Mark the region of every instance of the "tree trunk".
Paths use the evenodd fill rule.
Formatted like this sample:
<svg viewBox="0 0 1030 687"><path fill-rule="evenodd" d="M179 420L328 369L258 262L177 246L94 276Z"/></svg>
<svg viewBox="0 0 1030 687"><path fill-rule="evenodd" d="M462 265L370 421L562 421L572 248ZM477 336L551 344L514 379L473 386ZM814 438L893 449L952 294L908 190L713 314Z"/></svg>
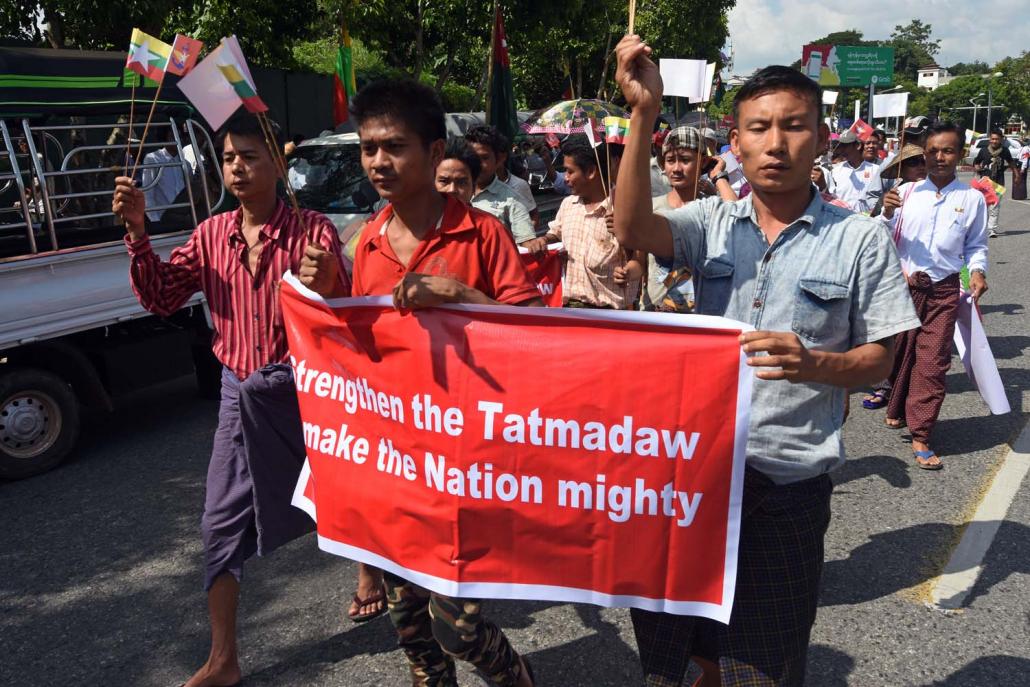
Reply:
<svg viewBox="0 0 1030 687"><path fill-rule="evenodd" d="M51 48L59 49L65 47L65 40L63 28L63 22L60 13L44 4L44 19L47 24L47 29L45 32L45 37L49 43Z"/></svg>
<svg viewBox="0 0 1030 687"><path fill-rule="evenodd" d="M423 9L423 0L417 1L417 20L415 40L415 60L413 66L413 77L417 80L420 78L425 58L424 53L424 39L423 22L424 18Z"/></svg>
<svg viewBox="0 0 1030 687"><path fill-rule="evenodd" d="M456 46L453 45L449 46L445 63L438 76L436 82L435 88L439 93L445 84L449 79L456 57Z"/></svg>
<svg viewBox="0 0 1030 687"><path fill-rule="evenodd" d="M612 54L612 34L609 32L606 44L605 52L605 56L598 85L596 97L598 99L603 99L607 78L607 71L609 67Z"/></svg>

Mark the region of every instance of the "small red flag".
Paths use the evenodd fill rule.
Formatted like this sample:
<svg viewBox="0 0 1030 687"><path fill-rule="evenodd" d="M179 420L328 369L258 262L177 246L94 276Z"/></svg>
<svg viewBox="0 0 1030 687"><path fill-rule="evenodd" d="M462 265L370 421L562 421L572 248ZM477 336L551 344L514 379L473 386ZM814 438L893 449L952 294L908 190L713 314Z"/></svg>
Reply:
<svg viewBox="0 0 1030 687"><path fill-rule="evenodd" d="M169 60L166 69L168 73L182 76L189 72L196 63L204 44L200 41L182 34L177 34L173 43Z"/></svg>

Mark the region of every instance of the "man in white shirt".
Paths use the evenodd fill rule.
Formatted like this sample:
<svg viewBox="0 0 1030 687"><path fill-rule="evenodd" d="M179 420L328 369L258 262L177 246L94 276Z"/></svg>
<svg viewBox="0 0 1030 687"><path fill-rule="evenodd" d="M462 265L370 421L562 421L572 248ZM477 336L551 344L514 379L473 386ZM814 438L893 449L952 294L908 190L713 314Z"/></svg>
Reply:
<svg viewBox="0 0 1030 687"><path fill-rule="evenodd" d="M141 187L144 191L147 217L152 221L159 221L165 212L164 206L171 205L180 192L185 188L186 181L176 146L169 130L167 140L168 144L161 148L146 155L141 166ZM174 166L154 167L147 167L147 165L164 164L174 163Z"/></svg>
<svg viewBox="0 0 1030 687"><path fill-rule="evenodd" d="M535 225L520 195L510 186L499 179L497 175L498 170L504 166L511 145L507 140L494 126L478 126L469 129L464 137L481 161L481 170L471 202L472 206L496 216L512 235L517 245L532 241L536 238Z"/></svg>
<svg viewBox="0 0 1030 687"><path fill-rule="evenodd" d="M892 391L886 414L887 425L896 428L907 425L912 437L912 449L917 466L935 471L944 465L927 443L945 397L945 378L951 363L951 350L960 291L960 270L968 264L970 292L976 301L987 289L986 277L988 236L986 203L981 193L955 177L963 149L964 130L952 122L937 122L927 130L925 154L928 178L892 189L885 195L883 215L892 231L921 326L897 336L891 381Z"/></svg>
<svg viewBox="0 0 1030 687"><path fill-rule="evenodd" d="M834 194L856 212L870 212L875 204L875 198L871 197L870 189L878 185L880 180L878 164L863 159L863 144L852 131L845 131L838 140L837 151L843 153L845 159L834 165L832 173Z"/></svg>

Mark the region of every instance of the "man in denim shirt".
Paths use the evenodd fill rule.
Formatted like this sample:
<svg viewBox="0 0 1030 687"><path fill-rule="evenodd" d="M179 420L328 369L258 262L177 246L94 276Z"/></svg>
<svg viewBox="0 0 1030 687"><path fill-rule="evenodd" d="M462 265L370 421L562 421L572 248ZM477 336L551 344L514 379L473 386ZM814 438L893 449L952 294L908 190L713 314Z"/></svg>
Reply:
<svg viewBox="0 0 1030 687"><path fill-rule="evenodd" d="M680 685L689 655L700 655L717 664L722 685L803 685L809 632L815 617L832 486L827 473L845 460L840 431L848 388L880 381L891 370L894 334L919 326L891 238L880 223L825 203L810 182L810 170L829 133L820 121L821 88L801 73L785 66L762 69L736 93L731 145L754 192L736 203L713 198L693 203L664 217L651 213L648 170L649 144L646 134L659 110L663 82L640 37L627 35L618 45L618 81L633 113L616 194L614 232L620 243L692 269L696 277L696 313L730 317L751 324L757 330L741 336L741 344L756 372L747 455L735 599L728 627L687 617L633 610L632 616L647 685Z"/></svg>

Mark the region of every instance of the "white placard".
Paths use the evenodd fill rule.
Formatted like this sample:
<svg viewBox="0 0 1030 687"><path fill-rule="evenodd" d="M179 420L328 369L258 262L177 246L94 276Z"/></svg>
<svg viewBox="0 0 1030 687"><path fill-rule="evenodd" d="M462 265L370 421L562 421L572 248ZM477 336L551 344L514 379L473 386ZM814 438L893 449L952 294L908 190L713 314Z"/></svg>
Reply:
<svg viewBox="0 0 1030 687"><path fill-rule="evenodd" d="M686 97L692 102L701 102L705 95L704 81L708 68L706 60L674 59L659 59L659 67L664 86L664 95L669 96Z"/></svg>

